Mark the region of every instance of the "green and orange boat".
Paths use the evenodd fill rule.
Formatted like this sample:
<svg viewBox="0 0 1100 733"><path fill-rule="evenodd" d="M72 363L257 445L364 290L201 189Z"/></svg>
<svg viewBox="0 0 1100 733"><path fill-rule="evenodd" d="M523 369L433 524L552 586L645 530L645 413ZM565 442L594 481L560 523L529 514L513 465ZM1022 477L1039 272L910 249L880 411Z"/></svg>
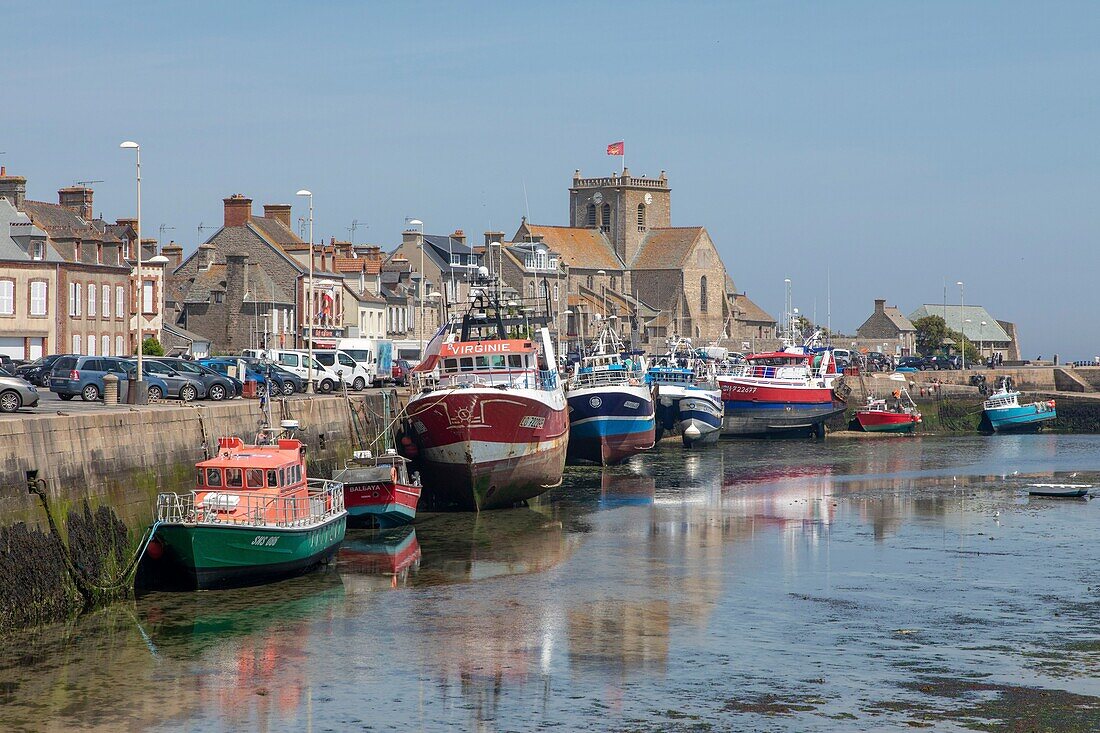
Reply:
<svg viewBox="0 0 1100 733"><path fill-rule="evenodd" d="M270 444L247 445L238 437L219 438L219 455L196 464L196 489L187 493L161 493L157 500L157 519L147 554L151 562L168 564L190 588L207 589L258 584L304 573L332 559L344 538L347 518L341 482L306 478L305 447L295 438L280 438Z"/></svg>

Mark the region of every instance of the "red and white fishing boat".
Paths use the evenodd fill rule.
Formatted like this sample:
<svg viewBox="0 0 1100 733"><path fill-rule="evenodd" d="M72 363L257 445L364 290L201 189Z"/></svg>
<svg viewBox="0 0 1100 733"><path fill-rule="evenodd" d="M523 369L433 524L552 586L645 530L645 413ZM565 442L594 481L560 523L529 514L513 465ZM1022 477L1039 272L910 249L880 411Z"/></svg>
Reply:
<svg viewBox="0 0 1100 733"><path fill-rule="evenodd" d="M911 433L922 420L920 413L906 389L900 388L894 390L890 398L882 399L869 395L867 404L855 412L855 419L863 431L872 432Z"/></svg>
<svg viewBox="0 0 1100 733"><path fill-rule="evenodd" d="M723 435L753 435L807 432L823 437L825 420L844 410L834 404L833 383L838 376L829 350L815 352L803 347L791 347L783 351L749 355L743 364L733 365L717 376L724 404Z"/></svg>
<svg viewBox="0 0 1100 733"><path fill-rule="evenodd" d="M569 429L565 395L556 370L552 343L543 318L529 315L529 309L515 305L501 306L495 282L482 272L476 281L467 314L441 329L427 349L427 358L413 370L414 392L409 400L401 449L421 470L425 497L433 507L481 510L515 506L559 484L564 470Z"/></svg>

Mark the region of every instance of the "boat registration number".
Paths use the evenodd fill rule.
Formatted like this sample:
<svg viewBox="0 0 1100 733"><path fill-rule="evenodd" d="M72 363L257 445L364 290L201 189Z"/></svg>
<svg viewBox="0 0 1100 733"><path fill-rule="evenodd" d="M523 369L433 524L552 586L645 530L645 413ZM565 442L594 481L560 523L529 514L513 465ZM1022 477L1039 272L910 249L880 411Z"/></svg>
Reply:
<svg viewBox="0 0 1100 733"><path fill-rule="evenodd" d="M538 429L544 427L545 423L545 418L540 416L525 416L520 423L520 427Z"/></svg>
<svg viewBox="0 0 1100 733"><path fill-rule="evenodd" d="M278 536L256 536L251 543L253 546L264 547L268 547L275 546L278 540Z"/></svg>
<svg viewBox="0 0 1100 733"><path fill-rule="evenodd" d="M628 409L637 409L640 405L640 403L633 401L624 401L624 407Z"/></svg>
<svg viewBox="0 0 1100 733"><path fill-rule="evenodd" d="M744 393L749 394L757 392L757 387L735 385L728 385L724 387L724 391L731 393Z"/></svg>

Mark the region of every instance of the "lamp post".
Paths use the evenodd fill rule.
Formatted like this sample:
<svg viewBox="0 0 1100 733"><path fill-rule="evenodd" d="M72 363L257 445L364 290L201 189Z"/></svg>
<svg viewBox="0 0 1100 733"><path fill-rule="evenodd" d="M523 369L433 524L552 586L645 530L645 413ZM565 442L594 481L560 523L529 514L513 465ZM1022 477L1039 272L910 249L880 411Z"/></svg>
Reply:
<svg viewBox="0 0 1100 733"><path fill-rule="evenodd" d="M309 198L309 237L308 260L308 294L305 299L306 311L306 319L309 337L307 346L308 352L307 377L306 391L311 394L314 390L313 385L313 310L312 303L314 295L313 262L314 257L313 242L313 223L314 217L313 194L307 189L298 190L296 195Z"/></svg>
<svg viewBox="0 0 1100 733"><path fill-rule="evenodd" d="M419 227L419 235L418 244L420 251L420 264L419 268L420 276L417 289L417 305L419 318L420 352L420 359L424 359L425 340L424 337L424 296L423 292L425 272L424 271L425 262L424 255L424 236L423 221L415 219L407 220L407 224L415 227Z"/></svg>
<svg viewBox="0 0 1100 733"><path fill-rule="evenodd" d="M606 284L601 278L602 311L602 315L606 320L607 314ZM606 277L607 274L605 270L599 269L596 274L602 277L600 278Z"/></svg>
<svg viewBox="0 0 1100 733"><path fill-rule="evenodd" d="M141 207L141 178L140 145L133 141L125 141L120 144L121 149L131 149L135 151L136 173L136 227L137 249L136 266L139 302L136 311L136 375L139 393L141 394L140 386L143 380L143 348L142 327L144 291L142 275Z"/></svg>
<svg viewBox="0 0 1100 733"><path fill-rule="evenodd" d="M979 355L980 357L984 355L984 328L987 324L987 322L983 320L984 321L980 321L980 325L979 338L980 336Z"/></svg>
<svg viewBox="0 0 1100 733"><path fill-rule="evenodd" d="M566 327L568 327L569 319L573 314L573 310L568 309L559 314L566 317ZM559 327L558 336L559 342L558 346L559 354L563 353L562 352L562 338L560 324L560 319L559 322Z"/></svg>
<svg viewBox="0 0 1100 733"><path fill-rule="evenodd" d="M965 330L966 324L971 324L973 320L969 319L964 319L963 324L962 337L963 337L962 360L962 369L965 370L966 368L966 352L965 354L966 337Z"/></svg>
<svg viewBox="0 0 1100 733"><path fill-rule="evenodd" d="M956 285L960 288L960 318L962 319L965 314L964 284L962 281L961 281L957 281ZM962 356L962 367L965 371L965 349L963 349ZM964 336L964 345L965 343L965 334Z"/></svg>

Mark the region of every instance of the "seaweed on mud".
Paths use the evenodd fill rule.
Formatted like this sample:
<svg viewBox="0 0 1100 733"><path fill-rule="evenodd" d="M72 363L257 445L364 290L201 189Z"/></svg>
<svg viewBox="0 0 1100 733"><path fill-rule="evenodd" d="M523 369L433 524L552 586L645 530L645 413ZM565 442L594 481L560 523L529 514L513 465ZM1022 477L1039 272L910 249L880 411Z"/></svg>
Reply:
<svg viewBox="0 0 1100 733"><path fill-rule="evenodd" d="M727 701L723 708L723 712L750 713L769 716L782 716L805 712L814 712L825 701L815 697L804 697L792 695L780 695L772 693L764 693L753 697Z"/></svg>
<svg viewBox="0 0 1100 733"><path fill-rule="evenodd" d="M58 543L49 535L24 523L19 523L8 527L0 527L0 631L36 624L64 617L79 609L82 603L80 595L66 572L62 551Z"/></svg>

